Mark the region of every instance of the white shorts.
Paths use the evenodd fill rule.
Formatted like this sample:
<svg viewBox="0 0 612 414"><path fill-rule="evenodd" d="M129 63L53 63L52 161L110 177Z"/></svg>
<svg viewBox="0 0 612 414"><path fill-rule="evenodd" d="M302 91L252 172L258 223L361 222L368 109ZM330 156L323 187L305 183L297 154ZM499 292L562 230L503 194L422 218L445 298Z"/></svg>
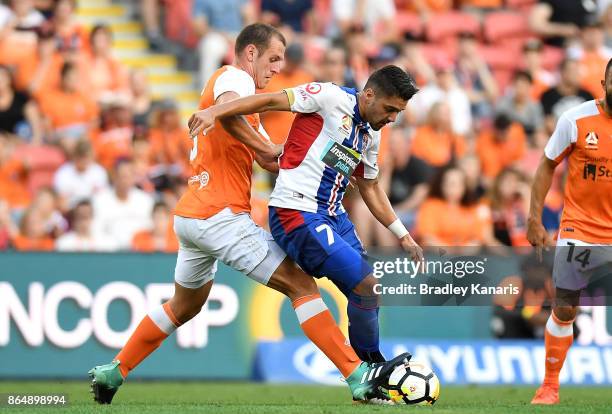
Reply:
<svg viewBox="0 0 612 414"><path fill-rule="evenodd" d="M175 281L183 287L194 289L199 288L213 279L217 269L217 259L236 270L242 272L256 281L265 285L286 256L285 252L275 243L271 234L255 224L249 214L245 213L234 214L228 207L208 219L187 218L179 216L174 216L174 230L180 243L175 271Z"/></svg>
<svg viewBox="0 0 612 414"><path fill-rule="evenodd" d="M555 287L575 291L581 290L585 288L591 283L595 283L603 277L607 277L612 276L610 272L612 263L612 245L593 244L574 239L558 239L555 251L555 256L553 270L553 279Z"/></svg>

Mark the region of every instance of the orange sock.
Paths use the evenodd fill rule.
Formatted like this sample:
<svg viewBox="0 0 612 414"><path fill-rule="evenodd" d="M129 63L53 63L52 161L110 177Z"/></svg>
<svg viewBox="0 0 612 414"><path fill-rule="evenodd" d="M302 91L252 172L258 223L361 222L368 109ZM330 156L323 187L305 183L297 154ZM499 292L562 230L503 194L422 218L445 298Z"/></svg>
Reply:
<svg viewBox="0 0 612 414"><path fill-rule="evenodd" d="M357 367L361 362L336 324L334 318L319 294L305 296L293 301L293 306L297 315L300 324L305 334L334 364L339 370L344 377L348 377Z"/></svg>
<svg viewBox="0 0 612 414"><path fill-rule="evenodd" d="M169 303L167 302L156 308L144 317L123 348L114 359L120 361L119 369L124 377L150 354L161 345L161 344L180 324L170 308Z"/></svg>
<svg viewBox="0 0 612 414"><path fill-rule="evenodd" d="M568 351L573 341L573 321L560 321L552 311L551 315L547 321L545 333L545 348L546 352L545 375L543 385L551 386L557 388L559 387L559 374L562 368Z"/></svg>

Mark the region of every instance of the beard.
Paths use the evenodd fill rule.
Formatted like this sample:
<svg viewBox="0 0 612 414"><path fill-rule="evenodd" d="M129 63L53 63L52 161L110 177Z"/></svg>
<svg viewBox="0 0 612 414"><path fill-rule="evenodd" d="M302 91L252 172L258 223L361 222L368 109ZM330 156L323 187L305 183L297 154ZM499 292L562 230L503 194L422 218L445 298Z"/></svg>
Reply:
<svg viewBox="0 0 612 414"><path fill-rule="evenodd" d="M607 105L609 109L612 109L612 92L606 92L605 100Z"/></svg>

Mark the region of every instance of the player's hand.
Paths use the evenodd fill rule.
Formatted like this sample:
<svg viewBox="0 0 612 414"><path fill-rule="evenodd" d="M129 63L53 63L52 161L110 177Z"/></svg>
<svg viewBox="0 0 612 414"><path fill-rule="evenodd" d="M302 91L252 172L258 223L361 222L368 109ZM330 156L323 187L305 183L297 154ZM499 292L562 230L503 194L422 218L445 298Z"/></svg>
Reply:
<svg viewBox="0 0 612 414"><path fill-rule="evenodd" d="M531 245L536 248L536 254L539 260L542 261L542 253L543 249L547 251L549 246L553 246L553 243L548 233L540 220L535 220L529 217L528 221L527 232L527 238Z"/></svg>
<svg viewBox="0 0 612 414"><path fill-rule="evenodd" d="M204 136L209 130L213 128L215 121L215 116L210 108L198 111L191 115L188 124L190 131L190 137L196 137L202 132Z"/></svg>
<svg viewBox="0 0 612 414"><path fill-rule="evenodd" d="M400 241L400 245L404 251L410 254L412 260L416 262L423 260L424 257L422 248L414 241L410 234L406 234Z"/></svg>

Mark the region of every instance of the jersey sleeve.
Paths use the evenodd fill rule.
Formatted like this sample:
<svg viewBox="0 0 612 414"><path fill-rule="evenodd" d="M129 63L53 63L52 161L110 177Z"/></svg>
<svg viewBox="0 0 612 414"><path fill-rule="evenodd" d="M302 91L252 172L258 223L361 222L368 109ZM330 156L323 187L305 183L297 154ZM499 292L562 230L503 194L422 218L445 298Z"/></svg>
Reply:
<svg viewBox="0 0 612 414"><path fill-rule="evenodd" d="M577 140L577 125L569 119L567 115L563 114L559 119L555 129L544 150L544 152L547 158L556 162L562 161L571 151Z"/></svg>
<svg viewBox="0 0 612 414"><path fill-rule="evenodd" d="M370 144L368 144L362 155L361 161L354 173L355 176L367 179L374 179L379 175L378 156L380 148L381 135L380 131L373 131L373 133Z"/></svg>
<svg viewBox="0 0 612 414"><path fill-rule="evenodd" d="M220 95L226 92L236 92L241 98L255 94L255 85L253 80L245 71L228 69L216 79L213 90L215 102Z"/></svg>
<svg viewBox="0 0 612 414"><path fill-rule="evenodd" d="M292 112L305 113L311 113L323 111L325 108L334 106L334 102L339 94L334 94L337 87L331 83L321 83L314 82L302 85L291 88L284 89L289 99L290 107Z"/></svg>

